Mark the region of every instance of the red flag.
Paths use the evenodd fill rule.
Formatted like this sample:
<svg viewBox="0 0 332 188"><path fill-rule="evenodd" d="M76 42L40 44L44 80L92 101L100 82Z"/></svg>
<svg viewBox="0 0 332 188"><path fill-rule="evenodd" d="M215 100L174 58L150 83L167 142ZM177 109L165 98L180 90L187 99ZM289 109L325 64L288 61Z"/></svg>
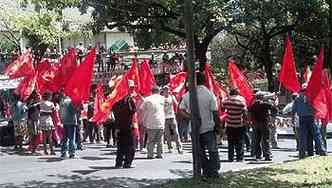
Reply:
<svg viewBox="0 0 332 188"><path fill-rule="evenodd" d="M299 92L300 90L300 84L297 78L296 71L295 62L293 54L293 49L290 38L288 37L287 36L286 42L286 46L284 55L283 59L283 63L278 78L281 84L287 89L292 92Z"/></svg>
<svg viewBox="0 0 332 188"><path fill-rule="evenodd" d="M21 97L22 101L26 101L32 93L36 88L36 82L38 74L38 72L36 72L33 76L29 76L23 79L15 90L15 93L19 95Z"/></svg>
<svg viewBox="0 0 332 188"><path fill-rule="evenodd" d="M76 104L80 104L80 103L88 100L90 95L90 89L92 80L94 64L96 56L96 51L97 50L94 49L90 50L85 58L78 68L77 68L71 76L71 78L66 85L65 90L65 94L71 98L73 103Z"/></svg>
<svg viewBox="0 0 332 188"><path fill-rule="evenodd" d="M185 72L181 72L174 75L170 75L170 80L168 85L170 88L170 90L174 96L175 96L178 101L182 100L181 99L184 95L186 91L185 85L187 76L187 73Z"/></svg>
<svg viewBox="0 0 332 188"><path fill-rule="evenodd" d="M323 86L322 83L322 75L324 60L324 49L322 48L320 52L320 54L314 66L312 75L308 84L305 94L310 102L313 103L313 102L319 93Z"/></svg>
<svg viewBox="0 0 332 188"><path fill-rule="evenodd" d="M98 120L101 119L106 119L113 105L122 99L129 94L128 85L128 80L131 80L135 82L135 84L139 84L139 76L137 64L137 61L134 61L130 69L115 86L115 87L111 94L106 98L105 102L101 105L100 110L98 113L94 114L93 120L94 119Z"/></svg>
<svg viewBox="0 0 332 188"><path fill-rule="evenodd" d="M238 68L234 62L234 60L230 60L229 64L228 65L228 72L230 81L232 84L234 88L238 89L241 96L245 98L247 106L251 106L254 101L254 95L253 91L251 87L247 81L245 77Z"/></svg>
<svg viewBox="0 0 332 188"><path fill-rule="evenodd" d="M140 85L141 89L140 92L143 96L147 96L151 95L151 92L152 88L156 83L154 75L151 69L150 68L149 61L145 59L141 65L140 74Z"/></svg>
<svg viewBox="0 0 332 188"><path fill-rule="evenodd" d="M138 93L140 92L141 88L141 84L139 71L138 66L138 61L137 59L133 59L131 60L133 61L130 69L127 73L126 76L127 81L130 80L134 81L136 87L135 88L135 92Z"/></svg>
<svg viewBox="0 0 332 188"><path fill-rule="evenodd" d="M7 75L10 79L14 79L16 78L33 76L34 74L34 68L32 62L32 55L28 53L26 53L21 56L9 65L8 66L5 71L5 75Z"/></svg>
<svg viewBox="0 0 332 188"><path fill-rule="evenodd" d="M329 111L331 107L328 106L330 101L330 87L331 85L328 77L328 73L325 71L323 71L322 76L322 87L318 94L315 98L312 104L314 109L315 109L315 117L318 119L327 119Z"/></svg>
<svg viewBox="0 0 332 188"><path fill-rule="evenodd" d="M58 64L52 64L54 65L50 65L50 67L45 71L41 73L39 73L38 78L37 80L40 93L42 94L46 92L57 92L59 88L58 87L58 86L53 84L53 81L59 68Z"/></svg>
<svg viewBox="0 0 332 188"><path fill-rule="evenodd" d="M214 78L209 64L206 64L205 67L205 72L206 82L205 86L211 90L218 99L219 100L225 98L227 95L227 93L222 87ZM220 104L219 102L218 104Z"/></svg>
<svg viewBox="0 0 332 188"><path fill-rule="evenodd" d="M107 119L100 116L99 119L93 119L99 116L97 116L95 115L98 114L103 111L102 106L105 100L104 89L102 84L98 84L96 91L95 101L94 106L94 115L92 119L92 121L99 125L105 121Z"/></svg>
<svg viewBox="0 0 332 188"><path fill-rule="evenodd" d="M70 48L67 54L66 53L60 61L60 64L55 76L53 79L52 84L53 89L56 91L60 90L60 89L65 87L66 83L70 80L73 74L77 68L77 56L76 51L74 48Z"/></svg>

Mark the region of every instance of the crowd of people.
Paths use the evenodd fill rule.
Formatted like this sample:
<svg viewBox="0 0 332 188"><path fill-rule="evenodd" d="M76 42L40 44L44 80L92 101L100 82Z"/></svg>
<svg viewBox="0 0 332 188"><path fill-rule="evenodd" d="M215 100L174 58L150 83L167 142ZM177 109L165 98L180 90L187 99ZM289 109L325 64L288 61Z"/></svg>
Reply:
<svg viewBox="0 0 332 188"><path fill-rule="evenodd" d="M57 93L44 93L41 97L36 93L32 94L26 102L22 102L19 96L13 94L14 100L10 109L4 104L0 105L3 116L9 119L15 130L15 149L22 150L25 143L33 156L38 154L38 146L42 144L45 155L56 155L54 147L61 147L61 158L77 158L77 150L83 150L85 143L100 143L104 141L107 148L117 147L115 168L131 168L136 151L147 150L147 159L163 158L163 145L167 144L168 152L173 152L174 142L178 154L183 154L182 142L190 142L191 133L190 129L191 111L191 103L188 92L179 101L173 96L169 86L165 85L161 88L157 86L153 87L150 96L144 97L135 91L135 81L128 80L128 95L114 104L106 119L103 123L96 123L93 119L95 112L95 92L92 92L89 102L75 105L61 90ZM321 155L327 155L326 148L326 121L315 119L314 110L304 95L306 88L305 83L299 94L293 93L293 100L283 110L279 110L278 95L274 93L255 91L255 99L253 104L248 105L237 89L230 89L228 96L220 100L205 86L206 76L201 72L197 72L197 91L200 120L199 134L200 150L200 157L202 161L203 174L208 177L217 177L220 167L219 146L222 142L219 137L227 138L228 156L228 162L244 162L245 152L250 152L251 156L259 160L271 161L273 157L271 148L278 149L277 126L277 114L283 114L292 118L291 122L295 133L300 159L316 154ZM184 61L178 53L174 61ZM221 118L219 111L223 111L227 115ZM163 61L170 61L166 56Z"/></svg>

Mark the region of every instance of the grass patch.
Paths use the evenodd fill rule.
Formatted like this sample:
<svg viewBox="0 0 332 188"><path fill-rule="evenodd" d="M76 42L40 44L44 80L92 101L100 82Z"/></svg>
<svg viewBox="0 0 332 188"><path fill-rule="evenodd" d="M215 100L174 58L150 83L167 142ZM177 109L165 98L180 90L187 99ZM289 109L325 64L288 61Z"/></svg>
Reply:
<svg viewBox="0 0 332 188"><path fill-rule="evenodd" d="M237 172L228 172L224 174L222 178L214 180L203 181L201 180L183 179L172 181L167 184L160 186L163 188L310 188L332 188L332 157L313 157L298 161L257 169L245 170Z"/></svg>

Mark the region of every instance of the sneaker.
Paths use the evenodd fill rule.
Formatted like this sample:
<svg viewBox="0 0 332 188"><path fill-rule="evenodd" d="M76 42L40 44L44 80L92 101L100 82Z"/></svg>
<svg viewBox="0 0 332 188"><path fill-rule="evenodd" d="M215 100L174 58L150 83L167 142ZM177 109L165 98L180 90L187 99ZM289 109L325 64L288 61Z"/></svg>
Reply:
<svg viewBox="0 0 332 188"><path fill-rule="evenodd" d="M162 159L164 157L160 156L156 156L157 159Z"/></svg>
<svg viewBox="0 0 332 188"><path fill-rule="evenodd" d="M55 155L57 154L53 151L49 154L51 155Z"/></svg>
<svg viewBox="0 0 332 188"><path fill-rule="evenodd" d="M178 150L179 155L180 154L183 154L183 151L182 150Z"/></svg>
<svg viewBox="0 0 332 188"><path fill-rule="evenodd" d="M147 159L154 159L154 157L152 157L148 156Z"/></svg>

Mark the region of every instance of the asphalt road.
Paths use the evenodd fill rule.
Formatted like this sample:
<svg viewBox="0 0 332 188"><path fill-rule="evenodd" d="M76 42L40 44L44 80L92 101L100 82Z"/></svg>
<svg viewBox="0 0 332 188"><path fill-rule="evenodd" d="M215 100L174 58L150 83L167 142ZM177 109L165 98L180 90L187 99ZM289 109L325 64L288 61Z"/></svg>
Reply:
<svg viewBox="0 0 332 188"><path fill-rule="evenodd" d="M172 153L165 153L163 159L156 159L150 160L146 159L146 152L137 152L135 156L134 168L128 169L115 169L115 148L105 148L105 144L87 144L84 151L79 152L79 159L71 159L61 160L59 157L59 150L57 150L57 156L47 156L43 155L37 156L31 156L26 153L17 153L11 148L0 148L0 187L63 187L67 188L72 187L122 187L138 188L150 186L151 187L158 187L157 184L163 183L171 179L190 177L192 173L192 157L190 144L184 144L184 154L181 155L176 152ZM241 163L238 162L232 163L227 162L227 151L226 147L221 147L220 150L222 172L233 170L239 170L251 168L255 168L297 159L297 153L295 150L295 141L292 139L280 139L279 142L281 149L273 150L273 161L269 162L255 161L246 153L245 161ZM332 145L331 140L328 145Z"/></svg>

